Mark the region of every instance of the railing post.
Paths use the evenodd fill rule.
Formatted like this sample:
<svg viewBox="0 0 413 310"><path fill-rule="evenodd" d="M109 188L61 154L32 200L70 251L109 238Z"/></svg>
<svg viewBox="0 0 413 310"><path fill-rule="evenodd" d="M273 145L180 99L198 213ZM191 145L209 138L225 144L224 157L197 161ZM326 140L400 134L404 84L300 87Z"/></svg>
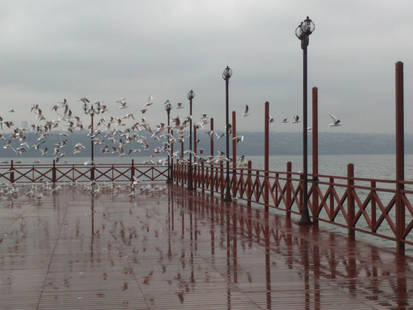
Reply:
<svg viewBox="0 0 413 310"><path fill-rule="evenodd" d="M213 158L214 154L214 135L215 137L214 128L214 120L212 117L210 120L210 149L211 165L210 167L211 171L210 176L211 180L211 184L210 189L212 197L214 193L214 185L215 187L214 178L214 166L212 158Z"/></svg>
<svg viewBox="0 0 413 310"><path fill-rule="evenodd" d="M334 196L331 192L330 194L329 199L329 210L331 216L334 212ZM329 188L333 188L334 186L334 177L330 177L329 180Z"/></svg>
<svg viewBox="0 0 413 310"><path fill-rule="evenodd" d="M287 213L287 217L289 217L291 216L291 212L292 188L291 174L292 168L292 164L289 160L289 162L287 162L287 174L286 179L287 177L286 184L287 188L286 189L286 203L287 203L286 207Z"/></svg>
<svg viewBox="0 0 413 310"><path fill-rule="evenodd" d="M56 162L57 161L53 160L52 169L52 181L54 185L56 182Z"/></svg>
<svg viewBox="0 0 413 310"><path fill-rule="evenodd" d="M247 205L250 209L251 208L251 204L252 188L252 163L250 159L248 162L248 168L247 185Z"/></svg>
<svg viewBox="0 0 413 310"><path fill-rule="evenodd" d="M181 161L185 160L184 159L184 138L182 138L181 141Z"/></svg>
<svg viewBox="0 0 413 310"><path fill-rule="evenodd" d="M170 154L170 167L167 168L170 170L170 178L169 182L173 184L174 174L174 163L173 159L174 149L174 140L175 139L171 139L172 143L171 141L169 146ZM171 137L173 138L173 131L171 128L170 133Z"/></svg>
<svg viewBox="0 0 413 310"><path fill-rule="evenodd" d="M175 166L173 170L176 175L175 174L176 185L179 185L179 183L181 179L181 171L180 166L178 160L175 164Z"/></svg>
<svg viewBox="0 0 413 310"><path fill-rule="evenodd" d="M135 170L134 159L132 159L131 162L131 183L135 182L134 181L135 174Z"/></svg>
<svg viewBox="0 0 413 310"><path fill-rule="evenodd" d="M209 169L210 169L210 176L209 174L210 180L210 192L213 197L214 192L214 188L215 184L214 179L214 167L212 163Z"/></svg>
<svg viewBox="0 0 413 310"><path fill-rule="evenodd" d="M377 219L376 210L376 200L375 196L376 192L376 181L372 180L371 183L371 193L374 194L374 197L372 197L371 202L371 224L372 228L371 230L372 232L376 232L375 226L376 226Z"/></svg>
<svg viewBox="0 0 413 310"><path fill-rule="evenodd" d="M237 144L235 137L236 137L236 111L232 111L232 164L233 168L232 175L232 194L234 198L236 195L237 182L236 172Z"/></svg>
<svg viewBox="0 0 413 310"><path fill-rule="evenodd" d="M112 163L111 168L111 182L114 182L114 166Z"/></svg>
<svg viewBox="0 0 413 310"><path fill-rule="evenodd" d="M193 189L196 189L198 185L198 176L199 168L198 170L197 152L197 125L193 125L193 133L194 131L193 144L194 148L193 149L194 154L193 155L193 164L195 167L195 172L193 176Z"/></svg>
<svg viewBox="0 0 413 310"><path fill-rule="evenodd" d="M75 180L75 166L76 165L72 164L72 181L74 184Z"/></svg>
<svg viewBox="0 0 413 310"><path fill-rule="evenodd" d="M312 195L312 207L313 223L317 225L318 223L318 216L319 202L317 188L318 190L318 88L313 86L312 91L312 165L313 183L312 190L313 188Z"/></svg>
<svg viewBox="0 0 413 310"><path fill-rule="evenodd" d="M355 223L354 224L355 214L355 208L354 187L354 167L351 163L347 165L347 203L348 211L347 209L348 221L348 227L349 225L348 235L349 239L354 241L355 239L355 231L354 227Z"/></svg>
<svg viewBox="0 0 413 310"><path fill-rule="evenodd" d="M221 160L220 165L220 180L219 185L220 183L221 198L224 198L225 183L224 180L224 170L223 163Z"/></svg>
<svg viewBox="0 0 413 310"><path fill-rule="evenodd" d="M11 160L10 173L10 182L13 183L15 182L14 168L14 164L13 160Z"/></svg>
<svg viewBox="0 0 413 310"><path fill-rule="evenodd" d="M92 183L95 179L95 166L94 161L91 165L90 176L90 181L92 181Z"/></svg>
<svg viewBox="0 0 413 310"><path fill-rule="evenodd" d="M202 171L201 176L202 192L203 194L205 190L205 170L204 161L202 161L201 164L201 169Z"/></svg>
<svg viewBox="0 0 413 310"><path fill-rule="evenodd" d="M396 120L396 213L397 253L404 256L405 250L404 238L405 224L405 207L403 202L404 188L404 90L403 63L399 61L396 63L395 80L396 85L395 88Z"/></svg>
<svg viewBox="0 0 413 310"><path fill-rule="evenodd" d="M299 198L298 202L300 213L304 212L303 211L303 200L304 180L304 176L301 172L299 178Z"/></svg>
<svg viewBox="0 0 413 310"><path fill-rule="evenodd" d="M187 176L186 173L187 166L185 165L186 164L182 162L181 168L182 170L182 181L181 185L183 188L186 181Z"/></svg>

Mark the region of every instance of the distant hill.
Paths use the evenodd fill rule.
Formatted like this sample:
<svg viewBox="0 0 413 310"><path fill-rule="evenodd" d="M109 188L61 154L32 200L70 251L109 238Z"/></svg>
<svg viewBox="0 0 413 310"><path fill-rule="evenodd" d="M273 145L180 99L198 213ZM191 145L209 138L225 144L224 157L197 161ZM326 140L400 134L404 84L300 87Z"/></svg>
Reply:
<svg viewBox="0 0 413 310"><path fill-rule="evenodd" d="M395 152L395 139L393 135L387 134L366 134L344 133L329 133L323 132L319 134L319 155L347 154L391 154ZM272 132L270 135L270 155L294 155L302 153L302 135L299 133L281 132ZM42 147L48 146L49 151L46 157L53 157L54 144L64 139L68 140L65 149L67 156L73 156L72 152L74 144L81 142L86 147L78 156L90 156L90 138L86 132L77 132L64 137L58 133L53 133L48 136L46 142ZM244 135L244 141L237 144L237 154L254 155L259 155L263 154L264 148L264 134L261 132L240 132L239 135ZM199 131L198 136L200 142L197 149L205 149L204 155L209 154L209 135ZM413 153L413 136L405 136L405 153ZM0 142L0 157L15 157L16 155L12 150L3 149L4 141ZM225 151L225 136L219 140L215 140L215 151ZM26 142L31 146L37 143L38 135L31 133L27 133ZM35 157L40 156L40 152L31 148L28 152L24 153L21 157ZM161 146L165 140L155 141L149 139L149 143L155 147ZM95 150L96 156L102 156L99 150L104 145L96 145ZM134 156L148 156L152 152L142 152L140 153L134 153ZM310 153L312 144L311 134L309 134L308 141L309 154ZM138 147L138 144L134 143L125 148ZM114 145L112 142L104 141L104 144ZM118 156L118 154L105 154L105 156ZM175 151L180 150L180 146L175 145ZM17 148L18 144L16 140L12 145ZM4 134L6 141L10 135ZM185 143L185 149L188 149L188 143ZM232 145L232 139L229 144Z"/></svg>

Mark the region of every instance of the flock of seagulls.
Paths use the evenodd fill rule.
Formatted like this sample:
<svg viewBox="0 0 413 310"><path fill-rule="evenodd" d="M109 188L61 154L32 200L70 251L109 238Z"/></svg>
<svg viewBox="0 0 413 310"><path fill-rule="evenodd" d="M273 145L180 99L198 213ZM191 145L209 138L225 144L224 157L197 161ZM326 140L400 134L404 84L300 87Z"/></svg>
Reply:
<svg viewBox="0 0 413 310"><path fill-rule="evenodd" d="M92 102L86 97L78 99L82 106L81 115L76 114L76 109L65 99L53 105L50 111L55 114L50 120L38 104L33 105L30 110L35 119L29 127L37 136L36 142L31 145L26 141L28 129L17 127L13 121L0 116L0 128L7 130L11 134L0 134L0 140L4 140L3 149L8 149L14 151L16 155L22 155L30 150L37 150L41 156L48 156L53 155L56 162L62 161L64 157L80 154L87 148L81 142L71 141L72 137L68 134L80 131L87 131L99 153L125 156L143 152L151 152L152 159L144 163L161 164L166 163L171 144L175 144L188 139L188 129L192 120L189 115L184 117L173 116L170 128L162 122L152 127L145 118L146 114L154 104L154 98L150 95L143 107L127 113L120 117L116 117L110 114L107 105L100 101ZM194 123L196 128L205 132L210 137L214 137L218 140L225 136L225 130L212 131L206 128L210 119L207 114L201 114L200 120ZM185 154L191 153L195 158L195 164L203 162L215 164L229 160L219 150L216 156L203 158L204 150L200 148L197 154L186 150ZM124 97L116 101L120 111L135 107L130 106ZM46 143L49 136L53 132L58 132L59 139L50 148L50 144ZM331 127L341 126L341 121L334 114L329 114L332 120ZM93 128L91 123L84 124L84 116L94 116L95 120ZM242 115L246 119L251 113L250 108L247 104ZM297 124L301 122L299 115L294 115L291 120L291 124ZM183 161L178 151L171 154L172 158ZM244 136L237 136L232 139L238 143L244 142ZM183 103L176 103L176 110L183 109ZM281 118L281 124L289 123L289 118ZM171 106L170 100L165 100L164 106ZM275 123L275 117L270 116L269 123ZM230 124L228 133L232 134L232 129ZM16 113L12 108L8 113ZM168 133L168 129L172 130L173 134ZM200 142L199 137L195 143ZM70 144L73 149L68 149ZM163 158L157 159L163 154Z"/></svg>

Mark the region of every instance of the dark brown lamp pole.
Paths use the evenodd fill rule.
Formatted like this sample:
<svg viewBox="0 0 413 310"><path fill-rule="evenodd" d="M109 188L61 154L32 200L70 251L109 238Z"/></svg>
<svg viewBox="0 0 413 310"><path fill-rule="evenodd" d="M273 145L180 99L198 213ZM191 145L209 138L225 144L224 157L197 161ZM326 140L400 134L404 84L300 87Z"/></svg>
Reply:
<svg viewBox="0 0 413 310"><path fill-rule="evenodd" d="M296 28L295 33L297 37L301 42L301 47L303 51L303 205L302 207L301 218L298 224L303 225L312 224L309 213L308 206L308 188L307 155L307 136L308 132L307 119L307 49L309 42L309 37L314 30L315 30L315 26L311 19L307 16L307 18Z"/></svg>
<svg viewBox="0 0 413 310"><path fill-rule="evenodd" d="M195 96L195 94L193 90L190 90L187 95L187 97L190 103L190 125L189 123L190 131L190 136L189 140L190 148L189 158L190 158L188 173L189 173L188 184L188 190L193 190L193 184L192 165L192 120L192 101Z"/></svg>
<svg viewBox="0 0 413 310"><path fill-rule="evenodd" d="M170 113L172 105L171 104L168 99L168 103L165 105L165 109L167 113L167 121L168 139L168 172L167 183L172 183L172 179L171 156L171 142L170 135L171 131L170 126Z"/></svg>
<svg viewBox="0 0 413 310"><path fill-rule="evenodd" d="M224 70L222 74L223 79L225 80L226 102L226 178L225 182L226 186L226 190L224 200L229 201L231 201L230 184L229 179L230 181L229 174L229 133L230 135L229 128L229 87L228 89L229 83L229 79L231 78L232 74L232 70L228 65Z"/></svg>

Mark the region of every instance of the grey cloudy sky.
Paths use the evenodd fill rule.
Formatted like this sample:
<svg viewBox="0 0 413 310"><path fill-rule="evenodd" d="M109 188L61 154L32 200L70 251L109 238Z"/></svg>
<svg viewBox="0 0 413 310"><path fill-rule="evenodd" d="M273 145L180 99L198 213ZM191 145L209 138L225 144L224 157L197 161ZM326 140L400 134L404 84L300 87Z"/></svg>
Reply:
<svg viewBox="0 0 413 310"><path fill-rule="evenodd" d="M46 110L63 98L67 98L75 110L81 111L79 98L85 96L95 101L100 100L111 106L110 111L116 115L124 114L114 102L121 97L126 97L130 112L137 112L145 103L149 95L154 96L156 104L147 116L154 123L164 120L163 102L169 98L174 105L180 101L187 103L186 94L191 89L195 90L194 111L195 118L204 112L215 118L217 126L223 128L224 120L224 82L221 75L226 65L232 67L234 73L230 81L230 109L241 112L246 103L250 106L252 114L247 118L238 120L238 130L263 131L263 113L264 101L271 101L271 112L277 119L272 129L278 131L297 131L298 127L280 124L279 119L302 113L302 52L294 31L299 22L309 15L316 24L316 31L310 36L309 57L309 87L319 87L319 131L392 133L394 129L394 63L400 60L405 63L405 116L406 132L413 134L413 122L408 121L413 112L410 102L413 94L409 86L413 79L413 42L411 38L413 1L356 0L262 1L138 0L109 1L45 0L10 1L2 0L0 4L0 92L3 111L0 115L20 121L33 118L29 112L31 105L38 103ZM341 128L329 128L329 113L337 114L345 125ZM17 112L8 116L6 110L13 107Z"/></svg>

